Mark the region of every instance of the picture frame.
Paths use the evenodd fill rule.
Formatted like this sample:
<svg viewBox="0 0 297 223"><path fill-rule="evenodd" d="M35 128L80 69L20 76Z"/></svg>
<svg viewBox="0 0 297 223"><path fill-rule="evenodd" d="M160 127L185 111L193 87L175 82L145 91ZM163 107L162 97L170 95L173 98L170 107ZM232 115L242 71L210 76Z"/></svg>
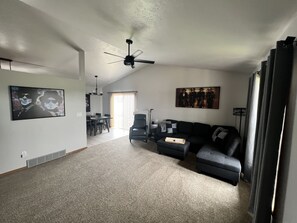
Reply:
<svg viewBox="0 0 297 223"><path fill-rule="evenodd" d="M86 112L90 112L91 111L90 104L90 94L86 94L85 96L86 106Z"/></svg>
<svg viewBox="0 0 297 223"><path fill-rule="evenodd" d="M220 91L220 87L216 86L214 87L192 87L176 88L176 107L196 108L209 109L219 109Z"/></svg>
<svg viewBox="0 0 297 223"><path fill-rule="evenodd" d="M65 94L63 89L45 88L34 87L16 86L9 86L11 106L11 114L12 120L34 119L37 118L62 117L65 116Z"/></svg>

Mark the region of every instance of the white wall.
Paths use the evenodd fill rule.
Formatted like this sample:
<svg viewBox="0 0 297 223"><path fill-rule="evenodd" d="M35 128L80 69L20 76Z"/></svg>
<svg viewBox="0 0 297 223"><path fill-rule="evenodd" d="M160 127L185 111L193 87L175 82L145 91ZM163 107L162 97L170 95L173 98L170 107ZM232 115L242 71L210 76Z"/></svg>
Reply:
<svg viewBox="0 0 297 223"><path fill-rule="evenodd" d="M155 109L152 114L153 119L162 120L168 118L180 120L213 124L218 124L235 125L235 117L232 115L233 107L246 107L247 94L248 88L248 75L236 73L219 71L189 68L173 66L151 65L103 88L103 92L126 91L137 91L136 106L137 111L142 111L151 108ZM221 86L220 101L220 109L214 109L182 108L175 106L175 102L176 88L187 87L206 87L209 86ZM109 98L110 94L105 94L103 98L103 111L109 114Z"/></svg>
<svg viewBox="0 0 297 223"><path fill-rule="evenodd" d="M102 115L102 96L96 95L91 95L90 98L90 113L92 114L101 113Z"/></svg>
<svg viewBox="0 0 297 223"><path fill-rule="evenodd" d="M69 152L86 147L85 100L85 85L84 80L77 80L61 78L50 76L39 75L10 71L0 70L0 99L1 103L0 110L1 115L0 124L0 174L19 168L26 166L26 160L65 149ZM11 108L9 90L9 85L54 88L64 89L65 95L65 105L66 117L61 117L23 120L11 121ZM21 158L21 151L27 151L28 157Z"/></svg>

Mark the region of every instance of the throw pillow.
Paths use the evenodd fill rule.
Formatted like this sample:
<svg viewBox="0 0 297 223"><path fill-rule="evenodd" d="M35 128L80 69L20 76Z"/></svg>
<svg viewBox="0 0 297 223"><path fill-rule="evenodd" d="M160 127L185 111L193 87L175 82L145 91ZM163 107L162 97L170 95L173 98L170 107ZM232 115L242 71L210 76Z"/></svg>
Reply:
<svg viewBox="0 0 297 223"><path fill-rule="evenodd" d="M228 134L228 129L225 129L221 127L218 127L214 132L212 136L212 138L213 142L221 146L223 146L224 142L224 140Z"/></svg>
<svg viewBox="0 0 297 223"><path fill-rule="evenodd" d="M167 125L166 123L167 133L169 133L173 134L177 133L177 123L168 123Z"/></svg>
<svg viewBox="0 0 297 223"><path fill-rule="evenodd" d="M160 124L161 132L163 132L163 133L167 131L166 126L167 123L165 122L161 122Z"/></svg>

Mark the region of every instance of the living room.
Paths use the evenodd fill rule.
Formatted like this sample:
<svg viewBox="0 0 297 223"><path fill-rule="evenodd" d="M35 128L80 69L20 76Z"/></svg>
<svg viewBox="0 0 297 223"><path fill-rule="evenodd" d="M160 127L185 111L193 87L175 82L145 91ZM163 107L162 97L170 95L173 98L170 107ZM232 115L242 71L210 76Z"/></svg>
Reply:
<svg viewBox="0 0 297 223"><path fill-rule="evenodd" d="M102 145L102 150L95 151L89 148L85 149L87 144L85 117L85 93L94 88L93 74L84 76L76 72L72 77L57 75L51 71L51 75L21 71L0 69L0 100L3 104L0 108L1 113L0 138L1 143L0 158L0 185L13 188L18 193L33 185L27 181L35 176L51 176L51 170L42 171L47 165L51 165L52 169L62 174L64 170L70 176L71 171L76 172L81 172L81 177L71 178L73 185L81 183L95 194L90 194L85 190L77 191L72 188L72 192L83 195L90 200L81 200L65 198L65 202L54 205L55 201L42 194L44 203L35 203L44 206L42 214L27 213L20 210L20 215L13 211L9 213L1 213L3 222L8 222L9 217L14 213L16 221L21 219L25 222L49 221L58 219L50 218L44 210L61 217L58 221L74 221L73 218L63 217L63 208L68 210L69 217L74 210L78 213L82 210L96 218L96 210L100 210L104 205L115 212L100 212L100 221L110 222L121 221L121 213L124 220L135 222L143 220L149 222L164 222L169 221L182 222L186 219L193 222L208 222L209 218L216 222L227 222L223 218L219 220L218 212L225 212L232 219L228 222L238 222L232 216L242 216L229 210L235 205L234 211L247 206L248 196L243 199L247 203L239 205L242 200L226 200L228 195L240 198L242 190L248 190L248 183L242 182L236 187L223 181L202 175L202 182L198 180L196 171L187 171L190 167L176 159L158 155L155 150L150 147L152 143L133 142L131 146L127 137L125 147L122 140ZM270 49L275 47L276 41L283 40L288 36L296 36L296 28L295 5L290 8L288 4L285 12L291 15L280 17L288 19L276 30L268 30L269 42L258 43L265 46L265 50L257 61L248 61L245 65L251 64L252 69L250 73L230 68L235 64L228 64L227 70L219 69L223 55L219 55L211 60L215 61L212 66L194 66L175 63L169 64L163 64L156 60L156 64L143 67L137 67L127 76L122 76L111 82L106 81L101 88L103 92L102 101L102 113L110 113L110 92L118 92L135 91L137 103L135 112L146 111L153 108L153 120L173 119L194 122L206 123L212 125L223 125L234 126L238 124L233 115L233 107L246 107L247 101L250 75L259 69L261 61L268 55ZM9 86L19 86L64 89L65 95L65 109L66 113L64 117L21 120L11 121L11 103L9 93ZM176 94L176 89L183 87L207 87L220 86L220 96L219 109L180 108L175 106ZM92 157L87 156L90 150L102 158L112 156L114 160L99 159L102 170L106 168L114 168L109 174L118 173L120 168L127 168L119 178L109 178L102 173L102 185L115 185L119 182L125 182L122 186L138 189L137 196L148 191L155 194L144 196L141 201L136 199L130 190L125 194L124 190L117 191L114 187L105 199L97 203L90 198L102 196L99 182L92 182L91 174L87 179L80 178L87 175L87 166L92 166ZM293 222L297 217L294 209L296 202L294 172L296 168L296 141L292 140L287 142L291 145L291 158L288 162L287 183L282 199L283 211L282 222ZM222 200L216 200L210 197L210 204L220 204L213 207L206 206L204 211L193 207L192 211L197 214L196 218L184 208L195 204L195 185L190 183L190 178L197 184L200 190L207 188L218 196L221 189ZM16 23L12 16L23 10L32 10L27 1L21 2L17 1L2 2L0 12L6 19L1 19L0 26L14 30L10 25ZM143 188L138 188L134 186L150 178L150 174L139 177L128 165L113 163L120 157L122 162L125 158L134 158L143 174L163 168L173 175L160 175L156 181L148 181L152 187L147 184L142 184ZM65 164L70 163L72 155L31 169L26 169L26 160L63 150L68 154L79 151L74 157L71 166L67 168ZM177 201L170 197L170 191L174 191L178 194L184 192L174 190L162 191L156 190L163 178L170 177L166 185L170 188L171 177L182 180L175 183L181 187L191 188L192 192L185 196L185 200ZM8 51L12 44L10 38L18 43L17 34L6 36L2 34L0 48L1 58L7 58L13 53ZM68 56L80 61L80 65L75 64L74 68L82 67L85 61L86 68L90 58L82 53L73 52L67 48ZM155 207L165 207L175 202L176 206L169 213L163 210L167 219L160 218L161 213L153 213L148 210L156 211ZM9 201L10 197L1 190L1 198L6 201L3 205L17 205L23 195L19 194L19 200ZM34 189L41 190L37 184L50 179L41 178L33 184ZM80 223L85 220L96 222L94 218L81 217L75 220ZM93 204L94 213L83 208L88 202ZM32 33L32 43L41 41L38 34ZM71 192L71 188L67 190L63 193L59 195L66 198ZM136 208L137 204L140 208L137 214L125 206ZM296 119L293 123L290 133L296 133ZM34 15L44 19L43 14L39 11L34 11ZM172 169L177 169L186 175L178 176ZM57 52L50 52L54 44L48 48L49 58ZM66 41L65 45L80 49L72 43ZM241 65L241 59L233 58L237 66ZM115 204L117 200L123 202L126 198L130 203ZM92 51L86 44L80 48ZM123 72L130 72L131 67L125 67ZM213 41L222 41L217 37L212 35ZM57 181L70 187L63 179ZM146 57L152 60L154 55L150 54ZM186 162L195 160L192 155ZM214 185L219 185L219 190L215 191ZM35 24L33 18L27 24ZM60 37L48 35L48 39ZM183 40L175 44L183 46ZM79 201L80 205L73 204L72 201ZM149 166L140 166L141 161ZM35 205L29 202L20 205ZM162 162L166 163L165 167L159 166ZM14 16L20 23L21 17ZM45 184L45 190L52 186ZM193 50L199 51L200 49L193 46ZM54 191L49 191L56 199ZM135 34L133 38L142 39ZM32 191L24 197L29 198ZM89 180L83 183L79 179ZM129 213L125 219L123 213ZM174 46L170 53L174 54ZM213 185L205 183L213 181ZM67 205L75 207L67 209ZM127 152L119 151L126 148ZM213 213L217 218L211 218ZM226 41L226 48L230 44ZM28 154L21 154L24 150ZM9 13L12 17L6 18ZM48 32L45 26L44 33ZM224 48L224 42L220 43ZM201 56L200 61L205 60ZM85 171L79 167L85 167ZM247 218L243 221L249 222Z"/></svg>

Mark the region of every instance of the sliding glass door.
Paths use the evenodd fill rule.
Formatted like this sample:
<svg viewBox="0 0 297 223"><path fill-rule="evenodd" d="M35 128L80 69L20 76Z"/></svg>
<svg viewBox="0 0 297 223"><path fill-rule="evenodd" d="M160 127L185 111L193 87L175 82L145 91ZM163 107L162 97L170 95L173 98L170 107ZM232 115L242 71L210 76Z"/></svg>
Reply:
<svg viewBox="0 0 297 223"><path fill-rule="evenodd" d="M135 93L112 93L110 107L111 105L111 115L113 118L111 123L114 128L118 128L127 130L132 126L133 122L133 117L135 109Z"/></svg>

